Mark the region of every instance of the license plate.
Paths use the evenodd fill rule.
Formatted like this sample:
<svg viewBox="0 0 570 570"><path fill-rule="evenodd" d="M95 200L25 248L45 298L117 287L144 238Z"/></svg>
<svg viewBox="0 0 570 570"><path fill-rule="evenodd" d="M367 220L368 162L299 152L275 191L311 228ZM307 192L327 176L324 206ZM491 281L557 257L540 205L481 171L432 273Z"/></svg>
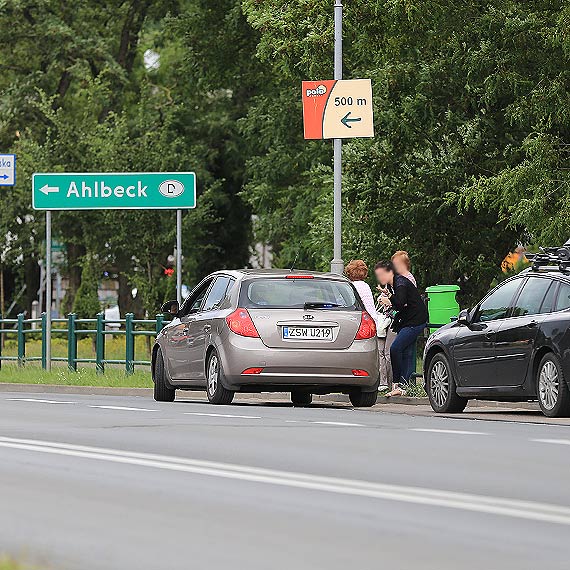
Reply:
<svg viewBox="0 0 570 570"><path fill-rule="evenodd" d="M307 327L285 326L282 329L282 338L286 340L312 340L333 341L333 331L332 327Z"/></svg>

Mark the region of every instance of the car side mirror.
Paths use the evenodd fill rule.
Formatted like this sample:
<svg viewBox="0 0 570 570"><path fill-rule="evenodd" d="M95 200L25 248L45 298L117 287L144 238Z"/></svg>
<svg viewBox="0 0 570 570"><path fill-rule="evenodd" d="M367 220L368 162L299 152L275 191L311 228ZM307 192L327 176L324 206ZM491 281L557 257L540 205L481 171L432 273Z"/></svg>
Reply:
<svg viewBox="0 0 570 570"><path fill-rule="evenodd" d="M162 305L161 309L162 313L167 314L168 314L174 317L178 316L180 309L178 301L174 300L170 300L172 301L168 301Z"/></svg>
<svg viewBox="0 0 570 570"><path fill-rule="evenodd" d="M457 321L459 324L467 326L471 324L471 318L470 311L467 309L463 309L459 314Z"/></svg>

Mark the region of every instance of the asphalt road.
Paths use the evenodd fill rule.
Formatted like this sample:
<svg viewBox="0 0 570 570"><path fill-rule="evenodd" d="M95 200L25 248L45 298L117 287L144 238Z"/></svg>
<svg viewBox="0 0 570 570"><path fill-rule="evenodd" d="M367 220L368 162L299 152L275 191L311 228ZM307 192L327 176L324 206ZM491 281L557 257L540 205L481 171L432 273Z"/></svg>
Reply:
<svg viewBox="0 0 570 570"><path fill-rule="evenodd" d="M567 537L570 530L570 430L566 426L367 412L332 406L299 409L277 404L248 403L215 407L191 398L161 405L147 398L4 392L0 394L0 552L26 556L52 570L177 569L364 569L381 567L393 570L427 569L569 569L570 563Z"/></svg>

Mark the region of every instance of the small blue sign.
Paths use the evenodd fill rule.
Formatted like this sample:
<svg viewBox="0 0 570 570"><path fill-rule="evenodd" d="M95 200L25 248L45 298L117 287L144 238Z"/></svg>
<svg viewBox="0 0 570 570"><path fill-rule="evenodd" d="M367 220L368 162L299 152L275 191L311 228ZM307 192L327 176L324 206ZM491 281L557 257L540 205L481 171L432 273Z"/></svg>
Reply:
<svg viewBox="0 0 570 570"><path fill-rule="evenodd" d="M11 186L15 185L16 179L16 154L0 154L0 186Z"/></svg>

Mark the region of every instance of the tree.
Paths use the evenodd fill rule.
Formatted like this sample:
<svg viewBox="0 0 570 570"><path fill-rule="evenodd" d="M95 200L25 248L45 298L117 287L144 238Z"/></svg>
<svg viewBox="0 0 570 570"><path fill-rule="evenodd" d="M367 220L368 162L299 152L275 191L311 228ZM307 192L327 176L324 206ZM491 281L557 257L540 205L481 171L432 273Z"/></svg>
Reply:
<svg viewBox="0 0 570 570"><path fill-rule="evenodd" d="M499 270L500 262L522 231L521 227L511 227L490 208L459 210L448 198L473 178L488 170L509 141L500 112L502 100L486 98L485 74L476 73L478 63L470 51L485 33L485 13L508 10L508 3L495 1L480 4L439 2L350 3L345 10L345 77L371 77L373 82L376 137L372 140L356 140L344 143L344 193L343 197L345 258L362 257L372 262L400 248L409 250L422 284L459 281L466 301L481 294ZM244 1L249 22L261 32L258 54L297 89L301 79L328 78L332 72L332 8L329 2L293 3ZM305 232L292 225L284 225L282 251L293 252L293 244L302 241L308 251L317 252L313 266L325 270L332 254L332 182L330 162L316 155L325 149L330 157L328 142L305 144L300 125L289 133L290 146L304 156L301 173L309 199L298 206L305 214ZM262 226L281 206L280 199L290 185L286 170L278 162L270 173L282 189L269 197L260 179L251 198L258 207ZM263 104L268 107L277 99L268 94ZM269 162L267 153L259 153L258 162ZM270 187L269 175L264 175L265 187ZM281 137L273 132L273 144Z"/></svg>
<svg viewBox="0 0 570 570"><path fill-rule="evenodd" d="M98 288L99 282L96 262L91 256L84 260L82 269L81 284L77 292L74 302L73 311L80 318L92 318L101 311L101 304L98 297Z"/></svg>
<svg viewBox="0 0 570 570"><path fill-rule="evenodd" d="M479 47L472 56L479 59L482 79L488 87L486 97L491 100L500 100L501 108L496 110L509 139L498 150L496 158L480 176L474 176L450 198L463 208L492 209L512 228L523 228L522 236L525 242L548 246L560 245L570 238L569 216L570 212L570 102L568 95L570 88L570 39L568 35L570 20L570 7L566 1L544 2L507 2L503 11L490 11L482 16L483 31Z"/></svg>
<svg viewBox="0 0 570 570"><path fill-rule="evenodd" d="M192 285L213 268L246 265L248 257L249 235L249 212L239 197L243 164L238 141L230 139L236 123L223 92L212 98L208 89L189 88L182 70L187 53L172 31L180 10L191 11L198 2L114 0L98 3L82 0L73 3L45 0L38 2L14 2L0 14L0 25L13 30L10 46L0 47L0 59L11 62L0 77L0 107L4 120L0 125L0 140L5 148L13 148L18 154L18 186L8 199L3 198L0 223L10 237L10 260L22 256L37 274L29 279L28 306L38 290L37 260L43 255L43 217L30 210L30 176L37 171L156 171L195 170L198 178L199 208L184 215L185 281ZM54 234L65 243L70 288L66 306L71 307L81 280L81 260L86 254L97 258L103 266L119 276L121 311L137 309L129 293L134 286L139 289L138 306L153 314L161 294L158 286L161 267L173 249L175 224L172 212L61 212L54 214ZM151 48L162 57L158 69L145 67L144 53Z"/></svg>

